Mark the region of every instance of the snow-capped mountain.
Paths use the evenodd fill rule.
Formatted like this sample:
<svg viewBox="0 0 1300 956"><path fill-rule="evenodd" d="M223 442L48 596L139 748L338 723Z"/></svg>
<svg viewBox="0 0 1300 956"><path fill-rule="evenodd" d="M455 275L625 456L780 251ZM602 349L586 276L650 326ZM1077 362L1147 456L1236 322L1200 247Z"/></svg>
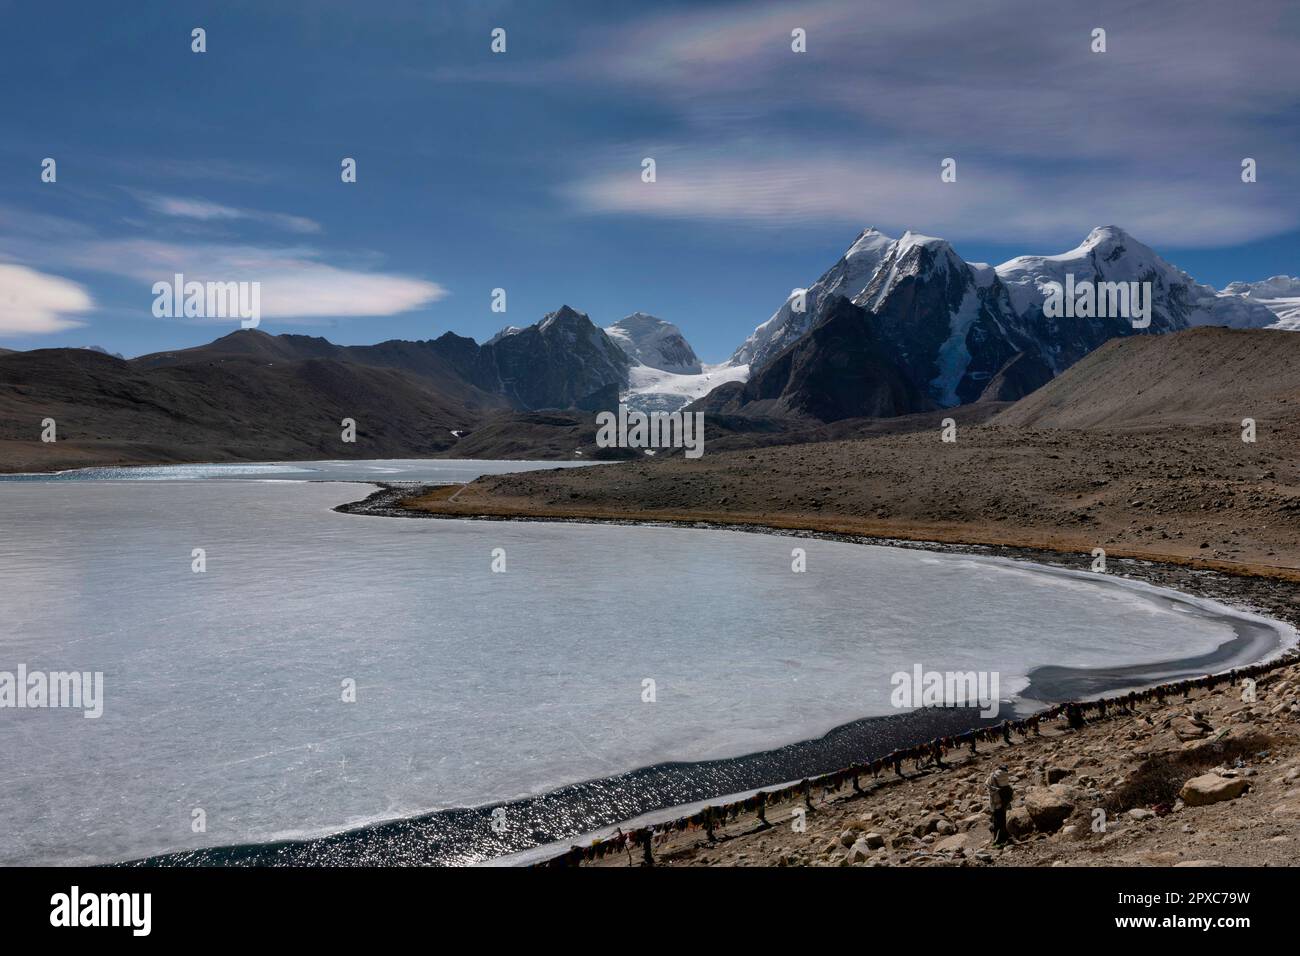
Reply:
<svg viewBox="0 0 1300 956"><path fill-rule="evenodd" d="M669 322L643 312L635 312L618 322L604 328L605 333L634 361L653 369L684 375L700 374L703 370L700 361L678 327Z"/></svg>
<svg viewBox="0 0 1300 956"><path fill-rule="evenodd" d="M1063 283L1067 273L1074 275L1076 283L1085 279L1100 282L1152 281L1154 309L1180 328L1186 325L1215 325L1239 328L1261 327L1273 321L1265 308L1249 301L1220 297L1212 287L1201 284L1116 226L1105 226L1094 229L1079 247L1055 256L1021 256L998 266L996 271L1010 292L1013 305L1020 314L1041 309L1046 293L1044 287L1047 282Z"/></svg>
<svg viewBox="0 0 1300 956"><path fill-rule="evenodd" d="M1267 279L1255 282L1232 282L1222 290L1222 294L1228 294L1252 297L1261 300L1300 297L1300 278L1282 275L1278 275Z"/></svg>
<svg viewBox="0 0 1300 956"><path fill-rule="evenodd" d="M642 312L636 312L603 330L610 340L620 346L631 362L627 377L627 386L620 399L632 408L645 412L660 411L676 411L722 384L731 381L745 381L749 366L726 363L718 365L704 365L674 324Z"/></svg>
<svg viewBox="0 0 1300 956"><path fill-rule="evenodd" d="M823 349L849 340L881 370L893 363L921 400L943 408L985 399L1013 400L1042 384L1112 337L1172 332L1194 325L1261 326L1276 319L1266 307L1244 295L1224 296L1199 283L1116 226L1094 228L1080 245L1059 255L1018 257L996 267L964 261L945 240L909 232L895 241L873 229L862 233L843 258L808 289L802 314L794 308L794 295L733 354L732 363L747 359L756 388L728 390L724 397L730 410L747 401L760 401L774 408L818 410L817 416L861 413L862 403L849 392L862 388L802 341L833 312L840 327L859 321L870 322L876 335L872 342L859 341L845 329L819 337ZM1096 283L1150 283L1150 325L1134 327L1132 313L1051 317L1044 308L1054 283L1067 287ZM802 351L775 377L763 374L782 353L797 341ZM887 401L903 408L908 397L894 388ZM862 315L834 306L840 295L850 300ZM815 394L820 389L831 389L837 397Z"/></svg>
<svg viewBox="0 0 1300 956"><path fill-rule="evenodd" d="M870 282L852 301L869 312L882 338L913 383L942 407L976 401L991 378L1018 353L1035 350L1032 331L1011 308L1008 296L990 266L965 262L945 240L909 232L891 244Z"/></svg>
<svg viewBox="0 0 1300 956"><path fill-rule="evenodd" d="M908 232L896 240L870 228L861 233L839 260L805 291L791 295L722 365L703 365L676 325L639 311L601 330L568 306L527 328L507 327L482 346L455 337L434 344L469 382L524 409L605 405L616 390L619 400L643 411L675 411L725 385L704 404L717 411L808 416L826 421L863 415L888 415L987 400L1015 400L1037 388L1111 338L1137 334L1161 334L1199 325L1300 329L1300 280L1281 276L1258 283L1234 283L1221 293L1196 281L1115 225L1094 228L1079 246L1057 255L1020 256L995 267L964 261L944 239ZM1149 325L1134 327L1132 315L1048 315L1048 294L1060 286L1079 288L1089 283L1151 283Z"/></svg>
<svg viewBox="0 0 1300 956"><path fill-rule="evenodd" d="M1300 278L1280 275L1256 282L1232 282L1219 293L1220 300L1241 299L1268 309L1276 320L1266 327L1290 331L1300 331Z"/></svg>
<svg viewBox="0 0 1300 956"><path fill-rule="evenodd" d="M861 233L840 260L804 291L801 303L798 290L794 290L772 317L758 327L731 357L728 364L757 367L763 365L807 332L823 314L827 301L836 294L854 301L870 282L895 241L872 227ZM796 308L802 303L803 311Z"/></svg>
<svg viewBox="0 0 1300 956"><path fill-rule="evenodd" d="M615 399L643 411L677 411L726 381L745 380L747 366L704 365L674 324L639 311L601 330L584 314L565 306L536 324L525 327L507 326L482 345L456 336L445 336L434 344L463 377L484 390L504 395L516 408L528 410L550 407L606 408Z"/></svg>

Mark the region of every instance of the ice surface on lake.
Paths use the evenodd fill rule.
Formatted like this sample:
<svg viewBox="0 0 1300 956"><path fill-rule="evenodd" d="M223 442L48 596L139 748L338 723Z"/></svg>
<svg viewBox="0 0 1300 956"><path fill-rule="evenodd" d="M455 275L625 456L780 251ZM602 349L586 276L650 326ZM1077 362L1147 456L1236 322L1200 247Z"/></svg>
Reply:
<svg viewBox="0 0 1300 956"><path fill-rule="evenodd" d="M367 490L340 484L176 480L19 483L0 485L0 575L4 606L0 669L103 671L105 703L99 720L71 710L0 710L0 864L111 861L185 848L315 834L435 809L491 803L660 762L732 756L812 737L855 718L889 712L890 675L919 663L931 670L998 670L1004 697L1024 685L1023 674L1039 664L1136 663L1208 651L1233 636L1230 627L1163 592L1098 575L1050 573L999 560L746 533L673 528L352 517L329 510ZM807 573L791 573L793 546L807 549ZM206 573L191 572L193 548L206 549ZM507 573L491 572L495 548L506 549ZM195 808L206 812L207 833L190 832ZM356 680L357 702L340 700L345 679ZM641 702L646 678L656 681L657 703Z"/></svg>
<svg viewBox="0 0 1300 956"><path fill-rule="evenodd" d="M447 459L386 459L382 460L329 460L325 461L204 463L146 466L102 466L51 473L0 474L0 481L175 480L220 478L231 479L368 481L442 483L459 483L483 475L567 467L580 467L593 463L572 461L502 461Z"/></svg>

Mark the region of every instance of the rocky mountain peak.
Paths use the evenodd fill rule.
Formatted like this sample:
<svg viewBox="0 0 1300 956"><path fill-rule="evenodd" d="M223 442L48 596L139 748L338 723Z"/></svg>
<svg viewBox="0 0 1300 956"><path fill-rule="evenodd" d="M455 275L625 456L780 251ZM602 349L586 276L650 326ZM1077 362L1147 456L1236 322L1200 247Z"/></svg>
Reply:
<svg viewBox="0 0 1300 956"><path fill-rule="evenodd" d="M702 372L702 364L677 326L653 315L638 311L605 328L605 332L633 361L650 368L681 374L698 374Z"/></svg>
<svg viewBox="0 0 1300 956"><path fill-rule="evenodd" d="M881 353L901 370L911 386L942 407L976 401L993 382L1000 400L1015 398L1017 389L1037 387L1113 337L1172 332L1194 325L1264 327L1286 317L1282 298L1269 300L1277 315L1260 301L1260 290L1240 285L1221 295L1173 266L1117 225L1094 227L1078 246L1060 254L1020 256L995 267L965 262L946 240L909 230L895 241L873 229L863 230L844 256L802 295L792 296L733 354L732 365L747 361L753 377L830 319L833 299L843 295L864 311L861 319L837 312L839 326L866 321L877 331ZM1091 283L1124 284L1126 293L1136 287L1144 304L1125 313L1048 317L1043 306L1052 288ZM833 366L802 348L801 368L825 370ZM804 374L796 387L815 390L819 385ZM1289 291L1290 284L1270 281L1268 292ZM845 340L822 336L821 348ZM798 395L785 396L793 408L805 400Z"/></svg>

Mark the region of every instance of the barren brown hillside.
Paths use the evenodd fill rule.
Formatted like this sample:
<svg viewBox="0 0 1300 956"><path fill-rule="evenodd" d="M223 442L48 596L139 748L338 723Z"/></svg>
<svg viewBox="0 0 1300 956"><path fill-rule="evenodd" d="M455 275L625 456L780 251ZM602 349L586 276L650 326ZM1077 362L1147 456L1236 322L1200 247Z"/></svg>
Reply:
<svg viewBox="0 0 1300 956"><path fill-rule="evenodd" d="M1252 418L1262 425L1270 418L1300 416L1300 335L1284 331L1227 329L1206 327L1164 336L1136 336L1112 340L993 420L998 425L1061 428L1124 427L1158 427L1173 423L1218 424Z"/></svg>

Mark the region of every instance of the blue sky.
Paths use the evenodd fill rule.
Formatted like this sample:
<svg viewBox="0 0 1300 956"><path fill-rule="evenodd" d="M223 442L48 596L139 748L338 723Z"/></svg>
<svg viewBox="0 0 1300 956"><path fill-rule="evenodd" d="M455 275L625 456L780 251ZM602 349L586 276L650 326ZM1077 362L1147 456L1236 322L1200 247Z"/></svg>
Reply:
<svg viewBox="0 0 1300 956"><path fill-rule="evenodd" d="M493 2L133 2L125 10L100 2L0 3L0 346L19 348L95 344L130 355L202 343L234 329L238 321L154 318L151 285L181 270L191 279L262 281L264 330L312 333L345 343L434 337L449 330L481 339L569 303L604 325L638 309L675 321L705 360L721 360L797 286L812 283L866 226L944 236L972 262L1070 249L1095 225L1117 223L1205 283L1300 273L1300 5L1285 2L1064 4L1031 2L584 3ZM1240 182L1241 158L1257 159L1259 182ZM340 182L342 157L358 160L358 183ZM192 27L207 29L207 53L190 52ZM942 158L957 159L957 182L939 182ZM40 182L42 158L57 159L58 182ZM489 310L494 287L507 289L507 314ZM494 27L508 31L505 54L489 51ZM1106 29L1107 52L1090 52L1092 28ZM807 30L807 53L791 52L790 31ZM641 160L656 159L657 182L641 182Z"/></svg>

